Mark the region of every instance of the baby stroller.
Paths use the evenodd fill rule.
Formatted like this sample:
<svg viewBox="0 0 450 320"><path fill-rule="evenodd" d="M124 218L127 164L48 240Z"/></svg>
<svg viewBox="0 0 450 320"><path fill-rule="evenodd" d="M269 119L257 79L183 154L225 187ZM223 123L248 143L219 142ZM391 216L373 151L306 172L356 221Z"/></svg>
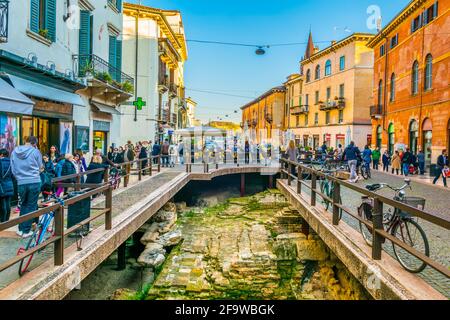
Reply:
<svg viewBox="0 0 450 320"><path fill-rule="evenodd" d="M417 175L419 174L419 170L418 166L411 164L410 164L409 168L408 172L409 170L409 174L413 175Z"/></svg>
<svg viewBox="0 0 450 320"><path fill-rule="evenodd" d="M114 190L119 188L121 180L121 170L117 168L114 167L110 169L109 184L112 186Z"/></svg>

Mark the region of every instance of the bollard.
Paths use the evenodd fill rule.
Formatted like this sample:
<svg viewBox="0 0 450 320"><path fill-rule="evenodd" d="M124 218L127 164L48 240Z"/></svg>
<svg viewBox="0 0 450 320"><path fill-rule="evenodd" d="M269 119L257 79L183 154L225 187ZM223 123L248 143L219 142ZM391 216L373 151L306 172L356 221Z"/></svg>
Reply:
<svg viewBox="0 0 450 320"><path fill-rule="evenodd" d="M311 206L315 206L316 204L316 190L315 192L317 185L317 177L314 171L312 171L311 174Z"/></svg>
<svg viewBox="0 0 450 320"><path fill-rule="evenodd" d="M378 198L374 198L374 204L372 216L373 229L372 232L373 237L372 242L372 259L377 260L381 260L382 251L382 247L383 237L376 232L376 230L383 230L383 224L382 220L383 216L383 204Z"/></svg>
<svg viewBox="0 0 450 320"><path fill-rule="evenodd" d="M339 223L340 218L339 215L341 209L335 204L339 204L340 194L340 184L336 183L338 182L333 182L334 187L333 190L333 214L332 219L333 225L338 225Z"/></svg>
<svg viewBox="0 0 450 320"><path fill-rule="evenodd" d="M54 262L55 266L59 266L63 264L64 262L64 207L60 205L60 206L55 212L54 218L55 220L55 235L56 237L60 237L61 238L54 242Z"/></svg>

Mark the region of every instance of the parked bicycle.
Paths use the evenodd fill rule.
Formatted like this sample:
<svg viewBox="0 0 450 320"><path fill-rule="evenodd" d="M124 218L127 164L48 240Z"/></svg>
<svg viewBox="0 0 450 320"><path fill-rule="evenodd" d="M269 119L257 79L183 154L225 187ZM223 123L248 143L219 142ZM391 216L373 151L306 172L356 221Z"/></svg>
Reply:
<svg viewBox="0 0 450 320"><path fill-rule="evenodd" d="M320 187L321 193L328 197L332 199L335 187L335 182L328 178L331 174L333 174L338 171L337 169L335 170L323 170L321 171L327 175L324 178L320 180ZM325 208L325 210L333 209L332 203L327 199L324 197L322 197L322 202ZM343 209L339 208L339 221L342 217L342 210ZM339 196L338 203L342 205L342 200L340 195Z"/></svg>
<svg viewBox="0 0 450 320"><path fill-rule="evenodd" d="M416 220L419 220L411 215L396 208L394 209L391 208L383 212L383 224L385 230L406 244L427 256L430 254L428 241L425 233ZM377 191L386 187L395 192L393 199L414 207L420 209L424 209L426 199L418 197L407 197L405 191L406 187L412 189L410 183L410 179L405 179L405 184L399 188L392 187L385 183L367 185L366 188L370 191ZM403 268L413 273L419 273L425 269L426 263L412 255L410 253L394 243L392 243L394 255ZM358 213L360 217L368 221L372 221L372 216L374 205L374 199L363 195L361 204L358 209ZM361 222L359 224L360 232L368 245L372 245L372 239L373 237L372 228Z"/></svg>
<svg viewBox="0 0 450 320"><path fill-rule="evenodd" d="M370 163L367 163L363 161L360 168L361 174L362 177L366 180L370 179L371 177Z"/></svg>

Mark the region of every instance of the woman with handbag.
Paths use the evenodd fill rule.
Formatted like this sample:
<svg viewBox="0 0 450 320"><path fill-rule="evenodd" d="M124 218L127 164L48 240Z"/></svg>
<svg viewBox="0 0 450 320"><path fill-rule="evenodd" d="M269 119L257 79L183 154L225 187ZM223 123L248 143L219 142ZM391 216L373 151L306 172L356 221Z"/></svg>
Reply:
<svg viewBox="0 0 450 320"><path fill-rule="evenodd" d="M14 194L14 190L12 178L11 163L9 156L9 152L5 149L1 149L0 152L0 223L8 221L10 217L11 208L10 204L11 198Z"/></svg>

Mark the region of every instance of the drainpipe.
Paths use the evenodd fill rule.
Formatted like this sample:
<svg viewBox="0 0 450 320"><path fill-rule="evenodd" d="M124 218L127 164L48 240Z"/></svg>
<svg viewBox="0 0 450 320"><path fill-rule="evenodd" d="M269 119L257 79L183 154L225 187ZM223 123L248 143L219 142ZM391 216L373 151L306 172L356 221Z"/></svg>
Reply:
<svg viewBox="0 0 450 320"><path fill-rule="evenodd" d="M422 88L419 87L420 97L419 113L419 117L418 121L419 125L418 131L420 139L418 142L420 142L420 146L416 146L422 148L423 147L424 139L423 135L422 118L423 98L423 91L425 87L426 76L425 71L425 66L424 69L424 75L423 79ZM422 40L421 57L421 61L425 61L424 60L425 30L425 26L423 26L422 31ZM426 9L424 6L423 10L425 11ZM426 64L426 60L425 62L424 66ZM422 22L423 24L423 20L422 18ZM417 149L416 152L418 151Z"/></svg>
<svg viewBox="0 0 450 320"><path fill-rule="evenodd" d="M137 11L135 27L136 32L135 33L135 77L136 81L135 82L135 99L137 99L138 95L137 91L138 89L138 48L139 50L138 40L139 38L138 33L139 25L138 27L140 10L138 9ZM135 106L135 110L134 121L137 122L137 106Z"/></svg>

